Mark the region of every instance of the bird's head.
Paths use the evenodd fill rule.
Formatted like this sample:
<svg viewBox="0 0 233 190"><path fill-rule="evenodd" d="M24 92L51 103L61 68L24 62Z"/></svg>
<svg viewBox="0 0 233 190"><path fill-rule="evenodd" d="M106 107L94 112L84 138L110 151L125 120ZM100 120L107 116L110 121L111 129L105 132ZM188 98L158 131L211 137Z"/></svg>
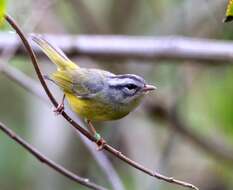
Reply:
<svg viewBox="0 0 233 190"><path fill-rule="evenodd" d="M108 84L108 91L110 96L112 100L120 104L132 105L134 108L134 103L136 107L142 97L149 92L155 90L156 88L157 87L147 84L146 84L145 80L141 77L136 75L130 74L125 74L121 75L118 75L110 76L107 82Z"/></svg>

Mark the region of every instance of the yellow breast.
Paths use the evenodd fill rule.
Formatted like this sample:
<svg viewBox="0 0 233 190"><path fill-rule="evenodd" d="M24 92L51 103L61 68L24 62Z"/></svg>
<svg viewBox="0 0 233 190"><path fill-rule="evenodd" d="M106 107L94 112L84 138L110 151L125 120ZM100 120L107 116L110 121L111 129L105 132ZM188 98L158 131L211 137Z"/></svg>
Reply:
<svg viewBox="0 0 233 190"><path fill-rule="evenodd" d="M73 111L82 117L93 121L105 121L119 119L123 117L129 113L129 111L124 110L119 107L109 104L104 103L99 101L97 101L94 99L82 99L70 93L65 93L67 99Z"/></svg>

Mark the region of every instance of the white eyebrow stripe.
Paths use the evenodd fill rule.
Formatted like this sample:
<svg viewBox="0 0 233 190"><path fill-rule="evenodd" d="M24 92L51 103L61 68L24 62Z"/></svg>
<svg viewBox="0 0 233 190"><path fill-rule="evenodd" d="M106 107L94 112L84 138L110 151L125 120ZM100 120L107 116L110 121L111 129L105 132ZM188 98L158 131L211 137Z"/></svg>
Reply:
<svg viewBox="0 0 233 190"><path fill-rule="evenodd" d="M111 78L122 79L131 79L135 81L137 81L141 83L144 83L145 82L144 79L139 76L132 74L125 74L121 75L116 75Z"/></svg>
<svg viewBox="0 0 233 190"><path fill-rule="evenodd" d="M114 78L110 80L109 81L109 85L111 86L115 86L128 84L133 83L131 84L139 85L139 87L141 83L139 83L139 82L134 80L130 78L126 78L120 79Z"/></svg>

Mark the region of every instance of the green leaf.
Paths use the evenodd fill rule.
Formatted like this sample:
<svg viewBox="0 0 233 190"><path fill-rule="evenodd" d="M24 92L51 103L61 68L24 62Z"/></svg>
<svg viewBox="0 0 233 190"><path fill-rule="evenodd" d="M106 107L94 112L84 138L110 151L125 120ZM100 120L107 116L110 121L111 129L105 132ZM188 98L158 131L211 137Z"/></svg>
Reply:
<svg viewBox="0 0 233 190"><path fill-rule="evenodd" d="M4 16L6 12L6 0L0 0L0 24L1 26L4 20Z"/></svg>

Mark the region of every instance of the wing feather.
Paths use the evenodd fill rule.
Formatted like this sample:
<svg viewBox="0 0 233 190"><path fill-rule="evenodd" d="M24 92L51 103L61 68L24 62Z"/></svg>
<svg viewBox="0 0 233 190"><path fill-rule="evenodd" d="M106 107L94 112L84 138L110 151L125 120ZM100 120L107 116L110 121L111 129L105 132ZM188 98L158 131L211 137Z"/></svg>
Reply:
<svg viewBox="0 0 233 190"><path fill-rule="evenodd" d="M57 71L52 74L51 78L54 82L56 84L60 87L66 92L75 94L77 97L81 98L90 99L96 96L104 87L104 82L105 78L101 72L93 72L92 70L88 69L79 69L77 70L67 70Z"/></svg>

